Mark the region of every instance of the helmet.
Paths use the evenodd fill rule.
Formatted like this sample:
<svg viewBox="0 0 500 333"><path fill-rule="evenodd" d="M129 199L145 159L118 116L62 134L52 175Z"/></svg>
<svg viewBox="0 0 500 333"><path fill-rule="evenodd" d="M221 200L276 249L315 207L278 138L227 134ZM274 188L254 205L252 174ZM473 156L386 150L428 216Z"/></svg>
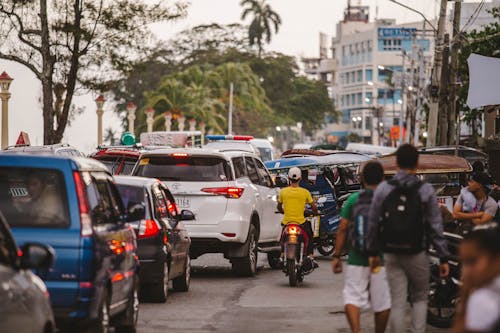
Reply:
<svg viewBox="0 0 500 333"><path fill-rule="evenodd" d="M300 169L296 167L294 167L290 169L288 173L288 178L292 181L297 181L301 179L302 173Z"/></svg>

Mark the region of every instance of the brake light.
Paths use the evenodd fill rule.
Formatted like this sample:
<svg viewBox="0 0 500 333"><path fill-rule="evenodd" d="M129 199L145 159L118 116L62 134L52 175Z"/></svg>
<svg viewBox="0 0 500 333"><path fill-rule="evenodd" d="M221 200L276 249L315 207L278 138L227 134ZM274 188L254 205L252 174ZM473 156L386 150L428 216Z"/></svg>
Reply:
<svg viewBox="0 0 500 333"><path fill-rule="evenodd" d="M249 141L255 138L253 136L239 135L207 135L206 138L207 140L214 141L234 140L239 141Z"/></svg>
<svg viewBox="0 0 500 333"><path fill-rule="evenodd" d="M81 174L77 170L73 173L76 190L78 200L80 217L81 231L81 237L88 237L92 235L93 231L90 217L88 204L85 187Z"/></svg>
<svg viewBox="0 0 500 333"><path fill-rule="evenodd" d="M138 237L139 239L153 237L157 236L159 234L160 230L154 220L142 220L140 224Z"/></svg>
<svg viewBox="0 0 500 333"><path fill-rule="evenodd" d="M202 192L225 196L227 198L235 199L239 199L242 195L244 191L244 188L234 187L217 187L213 188L205 188L201 189Z"/></svg>
<svg viewBox="0 0 500 333"><path fill-rule="evenodd" d="M296 235L300 234L300 228L299 228L296 226L289 226L287 229L288 234L291 235Z"/></svg>
<svg viewBox="0 0 500 333"><path fill-rule="evenodd" d="M175 158L184 158L189 157L189 154L187 153L172 153L171 156Z"/></svg>
<svg viewBox="0 0 500 333"><path fill-rule="evenodd" d="M88 281L84 281L79 283L79 287L82 289L88 289L93 288L93 283Z"/></svg>

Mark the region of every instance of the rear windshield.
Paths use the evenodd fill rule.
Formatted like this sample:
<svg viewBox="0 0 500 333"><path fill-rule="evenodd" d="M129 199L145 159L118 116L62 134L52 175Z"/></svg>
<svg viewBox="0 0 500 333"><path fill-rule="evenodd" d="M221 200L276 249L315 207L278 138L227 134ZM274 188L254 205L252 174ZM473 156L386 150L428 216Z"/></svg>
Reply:
<svg viewBox="0 0 500 333"><path fill-rule="evenodd" d="M123 202L124 207L128 210L128 208L135 204L142 203L144 204L145 200L145 192L143 187L140 187L128 185L124 185L116 184Z"/></svg>
<svg viewBox="0 0 500 333"><path fill-rule="evenodd" d="M137 159L128 158L126 159L120 156L118 157L112 157L100 157L95 159L97 159L106 166L109 172L115 175L130 175L136 163Z"/></svg>
<svg viewBox="0 0 500 333"><path fill-rule="evenodd" d="M142 176L146 177L157 178L163 181L184 181L188 182L211 181L224 181L231 180L231 175L230 168L226 160L216 157L193 156L183 157L161 156L142 157L134 173L135 176Z"/></svg>
<svg viewBox="0 0 500 333"><path fill-rule="evenodd" d="M25 168L8 168L2 167L0 170L0 210L4 215L8 223L13 227L63 228L69 226L69 220L66 188L63 176L59 171L47 169Z"/></svg>

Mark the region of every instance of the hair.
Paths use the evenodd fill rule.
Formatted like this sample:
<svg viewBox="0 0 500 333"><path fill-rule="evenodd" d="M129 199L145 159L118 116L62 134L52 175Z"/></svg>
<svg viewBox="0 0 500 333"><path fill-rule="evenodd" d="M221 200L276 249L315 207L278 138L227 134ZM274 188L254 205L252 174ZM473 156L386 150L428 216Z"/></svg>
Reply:
<svg viewBox="0 0 500 333"><path fill-rule="evenodd" d="M473 172L483 172L485 171L484 164L480 161L474 161L472 164Z"/></svg>
<svg viewBox="0 0 500 333"><path fill-rule="evenodd" d="M493 256L500 257L500 227L495 224L493 225L483 226L479 226L475 228L471 232L464 236L464 242L471 242L475 243L480 250L484 251Z"/></svg>
<svg viewBox="0 0 500 333"><path fill-rule="evenodd" d="M382 166L379 162L373 161L369 161L371 162L366 163L362 171L362 178L365 184L373 186L373 185L377 185L382 182L382 181L384 177L384 171Z"/></svg>
<svg viewBox="0 0 500 333"><path fill-rule="evenodd" d="M405 169L415 169L418 164L419 154L417 150L413 145L409 144L403 144L397 149L396 154L397 164L400 168Z"/></svg>

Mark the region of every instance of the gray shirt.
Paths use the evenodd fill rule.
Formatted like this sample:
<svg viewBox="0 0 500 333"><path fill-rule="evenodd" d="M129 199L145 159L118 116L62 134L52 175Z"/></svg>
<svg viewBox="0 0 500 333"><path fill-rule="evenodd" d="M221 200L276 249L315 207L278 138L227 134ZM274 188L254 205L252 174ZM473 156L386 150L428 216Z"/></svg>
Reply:
<svg viewBox="0 0 500 333"><path fill-rule="evenodd" d="M443 229L442 216L439 207L435 191L432 185L425 183L419 189L420 200L423 205L423 212L424 222L427 226L425 229L426 235L426 239L433 247L436 251L438 256L442 259L446 259L449 255L447 244L446 240L443 235ZM369 253L378 253L381 248L378 237L381 218L383 211L383 204L388 195L392 192L394 186L385 181L378 186L373 198L368 220L367 248ZM400 185L411 186L419 181L418 176L399 171L394 178Z"/></svg>
<svg viewBox="0 0 500 333"><path fill-rule="evenodd" d="M470 212L484 212L494 217L496 215L498 207L497 203L494 199L489 196L487 196L487 198L481 201L477 200L476 201L475 205ZM456 202L456 205L460 205L463 209L465 203L464 201L463 194L461 194L458 198Z"/></svg>

